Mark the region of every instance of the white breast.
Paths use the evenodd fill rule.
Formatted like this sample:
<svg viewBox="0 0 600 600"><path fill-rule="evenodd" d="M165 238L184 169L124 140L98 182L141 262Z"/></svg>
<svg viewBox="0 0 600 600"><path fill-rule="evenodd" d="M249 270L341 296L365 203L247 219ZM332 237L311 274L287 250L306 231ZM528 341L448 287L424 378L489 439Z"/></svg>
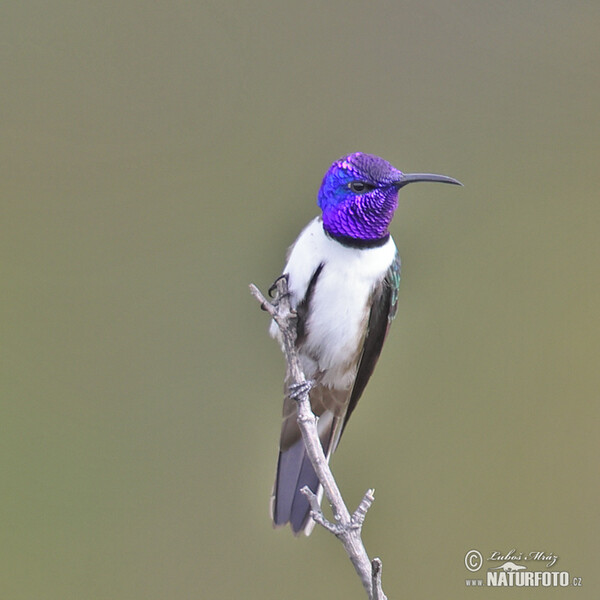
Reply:
<svg viewBox="0 0 600 600"><path fill-rule="evenodd" d="M369 313L368 301L375 285L384 277L396 254L396 247L391 237L386 244L378 248L364 249L349 248L329 238L323 231L321 218L316 218L304 229L292 247L284 273L288 273L293 307L303 299L313 273L320 264L324 265L311 299L311 310L306 324L307 336L301 357L306 376L310 378L318 371L324 374L322 383L339 389L347 389L353 384L356 367L355 361L357 347L362 343L365 323ZM278 327L272 322L270 332L274 337L278 337Z"/></svg>

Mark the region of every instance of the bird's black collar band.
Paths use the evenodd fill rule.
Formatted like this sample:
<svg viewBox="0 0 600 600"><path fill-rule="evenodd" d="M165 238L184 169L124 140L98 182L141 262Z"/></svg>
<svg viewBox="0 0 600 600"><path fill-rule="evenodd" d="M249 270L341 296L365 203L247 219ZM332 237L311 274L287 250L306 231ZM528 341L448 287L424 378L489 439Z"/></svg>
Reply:
<svg viewBox="0 0 600 600"><path fill-rule="evenodd" d="M349 236L341 236L332 234L325 229L324 230L327 236L341 244L347 247L359 249L367 249L380 247L386 244L390 237L389 233L382 237L381 238L369 239L354 238Z"/></svg>

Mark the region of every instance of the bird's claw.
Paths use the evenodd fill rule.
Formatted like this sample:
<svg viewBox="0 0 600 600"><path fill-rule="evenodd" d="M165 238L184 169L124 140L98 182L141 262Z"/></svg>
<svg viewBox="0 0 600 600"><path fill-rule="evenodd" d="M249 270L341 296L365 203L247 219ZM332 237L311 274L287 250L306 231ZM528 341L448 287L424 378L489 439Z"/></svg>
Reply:
<svg viewBox="0 0 600 600"><path fill-rule="evenodd" d="M277 285L280 280L284 279L288 282L288 275L289 274L285 273L281 275L273 282L273 283L268 290L268 293L269 297L273 298L278 286Z"/></svg>
<svg viewBox="0 0 600 600"><path fill-rule="evenodd" d="M291 384L288 389L288 395L290 399L298 401L301 398L309 393L311 389L315 386L315 382L312 380L307 380L305 381Z"/></svg>

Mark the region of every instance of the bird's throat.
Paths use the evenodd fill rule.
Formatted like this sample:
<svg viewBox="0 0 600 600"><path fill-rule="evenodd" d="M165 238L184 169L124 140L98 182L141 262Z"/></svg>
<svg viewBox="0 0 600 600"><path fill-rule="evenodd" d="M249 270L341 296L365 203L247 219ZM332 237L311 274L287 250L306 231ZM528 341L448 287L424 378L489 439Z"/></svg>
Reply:
<svg viewBox="0 0 600 600"><path fill-rule="evenodd" d="M343 244L354 247L365 248L382 246L389 238L389 227L397 207L397 195L389 197L369 198L365 197L333 206L323 212L323 226L327 235Z"/></svg>

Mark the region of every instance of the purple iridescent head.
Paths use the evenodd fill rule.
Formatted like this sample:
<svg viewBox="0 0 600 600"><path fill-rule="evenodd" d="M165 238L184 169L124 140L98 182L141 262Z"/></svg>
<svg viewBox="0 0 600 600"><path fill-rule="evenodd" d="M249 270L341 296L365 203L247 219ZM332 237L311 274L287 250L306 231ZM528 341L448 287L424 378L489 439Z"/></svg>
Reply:
<svg viewBox="0 0 600 600"><path fill-rule="evenodd" d="M318 203L323 213L323 225L326 232L335 238L368 242L387 239L389 235L388 229L398 204L398 190L408 183L420 181L434 181L462 185L456 180L447 176L428 174L404 174L382 158L364 153L353 153L334 162L325 175L318 196Z"/></svg>

